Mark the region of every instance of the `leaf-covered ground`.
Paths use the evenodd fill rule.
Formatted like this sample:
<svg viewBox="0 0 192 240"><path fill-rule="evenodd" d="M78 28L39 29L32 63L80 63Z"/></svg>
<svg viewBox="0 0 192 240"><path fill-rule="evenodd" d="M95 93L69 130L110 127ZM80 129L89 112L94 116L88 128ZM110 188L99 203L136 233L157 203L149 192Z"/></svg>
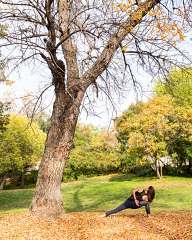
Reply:
<svg viewBox="0 0 192 240"><path fill-rule="evenodd" d="M128 240L132 240L136 239L141 240L192 240L192 213L189 212L185 213L158 213L148 218L139 213L131 213L126 211L107 218L102 218L100 213L83 212L79 213L69 213L62 217L56 220L43 220L33 217L26 213L24 214L17 214L4 216L0 217L0 239L5 240L50 240L48 239L57 240Z"/></svg>

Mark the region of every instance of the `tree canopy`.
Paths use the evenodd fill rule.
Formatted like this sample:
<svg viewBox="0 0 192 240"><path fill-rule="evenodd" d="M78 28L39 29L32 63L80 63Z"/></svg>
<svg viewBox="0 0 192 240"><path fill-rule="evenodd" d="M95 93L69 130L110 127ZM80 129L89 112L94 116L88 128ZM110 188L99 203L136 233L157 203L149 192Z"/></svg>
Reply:
<svg viewBox="0 0 192 240"><path fill-rule="evenodd" d="M172 99L167 96L163 96L159 97L155 97L146 103L139 103L129 108L127 112L123 113L123 115L117 119L116 125L118 133L118 138L122 146L122 152L125 153L125 161L130 162L130 158L134 160L133 164L144 164L147 162L153 165L157 172L158 177L160 177L159 169L162 159L169 157L173 161L168 164L185 165L188 161L191 162L191 154L190 147L191 143L192 117L192 108L186 108L179 106L175 106ZM191 165L192 164L188 164L190 169ZM178 143L183 144L183 146L178 144ZM184 144L186 148L184 151Z"/></svg>
<svg viewBox="0 0 192 240"><path fill-rule="evenodd" d="M160 96L164 95L168 95L172 97L177 105L183 106L186 107L192 107L192 68L185 68L181 69L175 69L171 71L170 72L167 77L164 81L157 81L155 88L155 93Z"/></svg>
<svg viewBox="0 0 192 240"><path fill-rule="evenodd" d="M65 178L65 174L76 178L80 175L85 175L89 176L90 175L110 173L114 171L118 171L120 164L119 160L118 147L115 135L113 131L107 131L103 129L97 129L91 126L78 125L75 135L74 143L74 147L70 155L67 165L67 169L65 171L64 176Z"/></svg>

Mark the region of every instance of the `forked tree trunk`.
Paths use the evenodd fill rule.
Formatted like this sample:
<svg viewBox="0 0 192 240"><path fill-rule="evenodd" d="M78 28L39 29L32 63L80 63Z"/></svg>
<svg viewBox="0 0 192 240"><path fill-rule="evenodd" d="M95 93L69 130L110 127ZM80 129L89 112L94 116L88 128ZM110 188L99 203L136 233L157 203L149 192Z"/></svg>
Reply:
<svg viewBox="0 0 192 240"><path fill-rule="evenodd" d="M69 155L72 144L80 107L85 91L89 85L95 83L97 78L107 67L114 55L119 45L127 35L127 34L131 32L135 26L140 23L142 19L155 5L159 3L159 0L150 0L140 4L140 5L122 25L118 29L116 33L112 34L101 53L93 65L85 72L81 78L79 76L79 71L77 57L77 47L73 41L73 28L70 32L71 21L70 14L74 15L74 13L70 1L64 0L58 2L59 21L59 30L61 34L60 43L61 44L67 68L67 81L65 81L65 64L57 59L56 55L56 41L55 28L58 24L54 23L50 8L53 1L49 1L46 5L46 17L48 18L49 40L46 45L49 55L51 54L51 58L41 55L48 65L53 75L53 82L55 86L55 91L56 99L54 103L50 129L47 137L44 155L40 166L37 183L35 195L32 202L31 211L34 213L47 216L60 215L63 211L63 204L60 191L60 187L64 168L67 159ZM67 91L65 87L65 82L67 86Z"/></svg>
<svg viewBox="0 0 192 240"><path fill-rule="evenodd" d="M64 212L63 203L60 190L64 167L69 155L72 146L75 129L79 113L79 110L84 93L85 92L79 91L75 99L71 97L71 95L66 94L63 89L60 89L60 93L56 92L56 99L53 107L53 111L51 121L51 126L47 137L45 146L45 150L39 169L38 177L35 194L33 199L32 204L30 209L32 213L41 217L58 216Z"/></svg>

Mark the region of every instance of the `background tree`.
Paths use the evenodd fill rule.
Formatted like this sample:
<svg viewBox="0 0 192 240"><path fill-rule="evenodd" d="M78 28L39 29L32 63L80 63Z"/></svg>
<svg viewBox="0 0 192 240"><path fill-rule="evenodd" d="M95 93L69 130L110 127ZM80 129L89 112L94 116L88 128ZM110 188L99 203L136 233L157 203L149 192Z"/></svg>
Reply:
<svg viewBox="0 0 192 240"><path fill-rule="evenodd" d="M48 133L48 131L50 127L50 116L44 112L39 112L37 115L36 113L34 118L36 123L37 122L40 128L44 133Z"/></svg>
<svg viewBox="0 0 192 240"><path fill-rule="evenodd" d="M187 107L187 108L192 107L192 93L191 95L192 89L192 68L182 68L180 69L175 69L171 71L170 72L167 77L164 81L157 81L156 85L155 86L155 94L159 96L169 95L169 96L173 97L174 100L176 105Z"/></svg>
<svg viewBox="0 0 192 240"><path fill-rule="evenodd" d="M6 129L6 127L9 122L9 118L8 114L5 113L7 109L7 106L1 102L0 103L0 140L2 143L3 133ZM0 189L3 189L3 186L5 181L5 177L0 175L0 180L1 184L0 185Z"/></svg>
<svg viewBox="0 0 192 240"><path fill-rule="evenodd" d="M168 146L168 152L170 156L172 156L175 166L176 164L177 173L182 174L184 174L190 176L192 175L192 140L191 136L192 132L191 130L192 128L191 124L192 122L191 120L192 108L188 108L178 107L176 109L176 115L169 115L169 121L174 125L178 125L174 136L170 139L170 143Z"/></svg>
<svg viewBox="0 0 192 240"><path fill-rule="evenodd" d="M30 126L30 120L25 117L21 116L11 115L9 124L8 124L6 129L1 136L0 143L0 176L2 176L2 182L1 186L3 189L4 180L7 175L13 176L14 175L21 176L21 184L24 185L24 176L25 170L29 167L34 166L40 159L43 153L45 138L45 134L39 129L38 125L34 123Z"/></svg>
<svg viewBox="0 0 192 240"><path fill-rule="evenodd" d="M11 27L5 41L1 46L12 48L18 47L18 50L14 52L21 61L32 59L37 62L43 62L47 64L52 76L52 85L54 86L55 98L51 120L51 124L46 141L44 155L40 167L36 189L31 208L32 212L41 215L57 215L63 212L63 204L60 192L60 186L65 165L72 147L75 129L81 106L86 95L90 96L88 88L92 86L96 92L100 91L106 94L112 102L111 90L124 90L127 83L131 78L135 87L138 87L132 69L133 58L147 70L151 70L155 73L162 72L172 64L183 64L176 55L181 52L176 50L174 40L184 40L184 33L190 25L185 23L190 22L191 6L191 1L186 0L176 3L172 1L162 0L129 1L123 4L116 1L109 0L105 1L49 0L26 0L22 1L10 0L6 1L1 0L1 15L0 20L8 23ZM128 78L119 77L117 72L122 73L125 69L127 73Z"/></svg>
<svg viewBox="0 0 192 240"><path fill-rule="evenodd" d="M191 111L192 105L192 94L191 96L192 88L192 68L183 68L181 69L175 69L170 72L167 77L167 81L157 81L155 88L155 94L159 96L164 96L166 95L172 97L175 105L177 109L179 108L183 113L184 116L185 112ZM188 174L191 174L192 168L192 158L191 160L192 152L191 139L190 134L186 139L182 134L178 134L175 138L175 142L174 140L169 148L170 154L176 153L177 159L176 163L178 166L178 171L182 171L182 166L184 165L186 171L187 169ZM169 120L175 122L179 120L174 117Z"/></svg>
<svg viewBox="0 0 192 240"><path fill-rule="evenodd" d="M130 159L134 159L134 164L144 164L147 162L153 164L159 179L162 175L162 158L172 157L173 163L180 163L180 167L187 162L192 160L191 159L190 153L188 158L186 152L183 156L180 152L179 147L176 143L185 144L189 146L184 152L184 148L182 153L189 151L189 147L191 143L192 115L192 109L187 109L184 107L177 107L173 104L173 100L167 96L160 97L155 97L146 103L140 103L134 106L131 106L130 109L117 119L116 127L118 132L118 138L122 146L122 151L125 155L129 164ZM183 159L178 159L180 155Z"/></svg>
<svg viewBox="0 0 192 240"><path fill-rule="evenodd" d="M103 129L97 129L91 126L78 125L75 135L74 142L74 148L71 153L66 167L64 173L64 178L71 177L77 179L81 175L87 176L117 172L119 169L120 162L119 161L118 147L115 135L113 131L108 132Z"/></svg>

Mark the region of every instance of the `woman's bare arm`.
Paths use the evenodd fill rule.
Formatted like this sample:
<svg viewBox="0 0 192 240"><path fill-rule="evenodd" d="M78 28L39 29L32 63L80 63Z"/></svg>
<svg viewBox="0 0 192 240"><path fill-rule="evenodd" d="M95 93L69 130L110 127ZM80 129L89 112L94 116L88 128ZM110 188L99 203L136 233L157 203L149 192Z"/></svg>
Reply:
<svg viewBox="0 0 192 240"><path fill-rule="evenodd" d="M137 190L139 192L143 191L139 189L134 189L132 192L134 200L136 205L139 206L139 202L136 198L135 192L136 194Z"/></svg>
<svg viewBox="0 0 192 240"><path fill-rule="evenodd" d="M149 217L151 213L150 206L149 202L145 201L140 201L140 205L143 206L145 206L146 213L148 217Z"/></svg>

